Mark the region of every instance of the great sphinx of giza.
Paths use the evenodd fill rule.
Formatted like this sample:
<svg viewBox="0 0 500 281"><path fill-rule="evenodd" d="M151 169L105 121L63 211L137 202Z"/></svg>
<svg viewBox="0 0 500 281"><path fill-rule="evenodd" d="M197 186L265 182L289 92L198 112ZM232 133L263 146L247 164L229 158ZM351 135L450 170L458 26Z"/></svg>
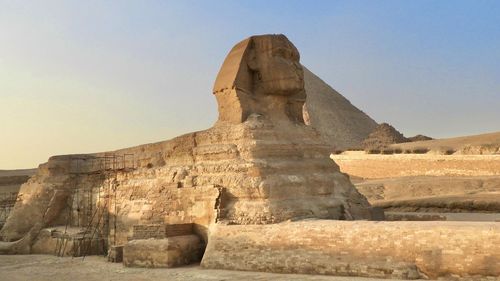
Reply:
<svg viewBox="0 0 500 281"><path fill-rule="evenodd" d="M122 243L127 241L133 225L153 223L194 223L199 234L206 240L209 225L220 222L231 224L267 224L307 218L317 218L337 220L371 219L371 209L369 203L353 186L346 175L340 173L338 166L330 160L331 145L325 143L315 129L303 123L303 108L306 96L303 69L299 61L299 53L293 44L283 35L253 36L238 43L230 52L224 62L217 77L213 91L218 103L219 117L214 126L208 130L191 133L167 141L97 154L56 156L40 167L37 174L21 188L16 204L0 234L4 242L0 244L0 251L8 253L35 253L44 251L37 238L43 228L65 225L71 227L82 227L92 223L87 215L100 209L107 214L99 232L109 239L109 243ZM133 155L129 169L99 169L93 160L107 156ZM80 167L77 174L74 167Z"/></svg>
<svg viewBox="0 0 500 281"><path fill-rule="evenodd" d="M299 53L295 46L283 35L266 35L251 37L238 43L229 53L222 66L216 79L213 91L217 99L219 112L219 118L218 123L227 122L238 124L245 122L251 115L262 116L268 121L272 122L275 126L279 124L304 124L303 117L303 107L306 100L306 95L304 87L304 73L299 61Z"/></svg>

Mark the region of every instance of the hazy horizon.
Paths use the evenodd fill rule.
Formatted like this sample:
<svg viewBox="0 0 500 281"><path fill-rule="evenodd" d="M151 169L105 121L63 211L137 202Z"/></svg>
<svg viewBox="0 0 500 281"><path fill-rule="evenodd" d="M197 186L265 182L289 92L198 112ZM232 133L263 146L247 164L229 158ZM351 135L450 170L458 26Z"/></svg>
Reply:
<svg viewBox="0 0 500 281"><path fill-rule="evenodd" d="M118 2L90 1L0 1L0 169L33 168L53 155L106 151L169 139L178 135L208 128L215 122L217 115L216 101L211 92L213 81L228 51L238 41L255 34L283 33L298 47L303 64L377 122L388 122L407 136L422 134L438 138L479 134L500 131L500 1L183 1L122 1Z"/></svg>

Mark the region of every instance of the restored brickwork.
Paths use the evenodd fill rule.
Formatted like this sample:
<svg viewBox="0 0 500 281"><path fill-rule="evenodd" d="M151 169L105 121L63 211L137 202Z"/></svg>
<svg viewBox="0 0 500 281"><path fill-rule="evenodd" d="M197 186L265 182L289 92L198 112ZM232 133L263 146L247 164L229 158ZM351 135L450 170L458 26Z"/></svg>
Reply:
<svg viewBox="0 0 500 281"><path fill-rule="evenodd" d="M149 238L158 239L162 239L166 237L166 225L156 224L150 224L148 225L134 225L133 228L133 233L132 240L145 239L151 239Z"/></svg>
<svg viewBox="0 0 500 281"><path fill-rule="evenodd" d="M434 278L451 275L468 276L500 276L500 223L446 222L384 222L310 220L305 221L266 225L215 225L211 231L209 243L201 264L206 268L210 268L287 273L302 273L376 277L385 278Z"/></svg>
<svg viewBox="0 0 500 281"><path fill-rule="evenodd" d="M136 225L133 226L133 233L132 240L145 239L162 239L170 237L181 236L193 234L193 224L188 223L186 224L158 224Z"/></svg>

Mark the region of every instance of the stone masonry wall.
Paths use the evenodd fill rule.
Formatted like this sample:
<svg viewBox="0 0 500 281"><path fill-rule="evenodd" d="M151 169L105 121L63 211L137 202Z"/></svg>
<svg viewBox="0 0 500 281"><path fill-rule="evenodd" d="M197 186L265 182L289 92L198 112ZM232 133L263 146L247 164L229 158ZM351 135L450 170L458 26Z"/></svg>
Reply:
<svg viewBox="0 0 500 281"><path fill-rule="evenodd" d="M152 238L157 239L162 239L170 237L190 235L193 233L193 224L188 223L184 224L158 224L136 225L133 226L133 235L132 240L142 239L148 239Z"/></svg>
<svg viewBox="0 0 500 281"><path fill-rule="evenodd" d="M376 155L360 153L349 155L331 155L331 159L340 167L341 171L350 175L369 179L411 176L491 176L500 175L500 155L454 155L410 154Z"/></svg>
<svg viewBox="0 0 500 281"><path fill-rule="evenodd" d="M209 242L201 265L206 268L273 272L282 273L299 273L408 279L427 278L435 278L452 275L471 276L477 280L486 276L500 276L500 223L450 222L388 222L310 220L268 225L215 225L211 230Z"/></svg>
<svg viewBox="0 0 500 281"><path fill-rule="evenodd" d="M166 230L165 225L157 224L149 224L147 225L134 225L133 228L133 234L132 238L133 240L142 239L151 239L149 238L158 239L164 239L166 234Z"/></svg>
<svg viewBox="0 0 500 281"><path fill-rule="evenodd" d="M217 212L216 207L216 201L220 193L218 189L211 186L187 187L179 188L166 185L158 184L156 179L149 183L147 180L141 180L138 184L125 181L122 181L115 194L116 200L109 208L111 215L110 226L110 238L116 244L122 244L135 236L135 230L131 227L136 225L167 224L188 224L191 231L194 231L202 237L206 237L206 226L215 221ZM169 237L175 229L164 228L161 235L165 237Z"/></svg>

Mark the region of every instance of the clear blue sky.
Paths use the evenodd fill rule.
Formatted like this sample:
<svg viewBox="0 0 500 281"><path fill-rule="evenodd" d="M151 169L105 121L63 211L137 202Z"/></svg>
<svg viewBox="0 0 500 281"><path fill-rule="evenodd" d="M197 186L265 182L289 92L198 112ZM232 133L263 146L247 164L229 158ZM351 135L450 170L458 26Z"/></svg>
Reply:
<svg viewBox="0 0 500 281"><path fill-rule="evenodd" d="M55 154L103 151L168 139L177 135L210 127L216 119L216 104L211 92L212 83L226 54L235 43L253 34L284 33L298 47L304 64L378 122L389 122L408 136L420 133L436 137L445 137L500 131L500 1L255 1L0 1L0 169L33 167Z"/></svg>

